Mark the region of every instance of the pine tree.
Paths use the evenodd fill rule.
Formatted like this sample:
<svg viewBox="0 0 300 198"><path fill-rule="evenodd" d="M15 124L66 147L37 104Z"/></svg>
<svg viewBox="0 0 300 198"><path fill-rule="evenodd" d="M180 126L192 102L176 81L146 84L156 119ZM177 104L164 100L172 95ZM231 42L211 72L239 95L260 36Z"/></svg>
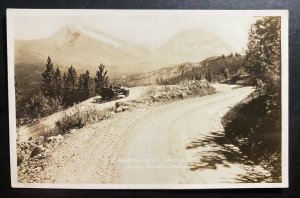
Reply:
<svg viewBox="0 0 300 198"><path fill-rule="evenodd" d="M94 92L95 88L93 79L90 76L90 74L88 70L87 70L84 76L84 83L83 85L85 92L84 94L86 98L87 99L94 96L95 95Z"/></svg>
<svg viewBox="0 0 300 198"><path fill-rule="evenodd" d="M63 81L61 72L58 67L55 71L54 76L54 92L55 98L60 100L60 102L62 98L63 88L62 90L63 86Z"/></svg>
<svg viewBox="0 0 300 198"><path fill-rule="evenodd" d="M72 65L69 69L68 67L68 71L65 77L65 74L64 77L64 95L63 102L65 106L71 106L75 103L79 101L78 99L78 95L76 93L78 84L78 77L75 69L74 69Z"/></svg>
<svg viewBox="0 0 300 198"><path fill-rule="evenodd" d="M53 98L55 97L54 90L54 73L53 64L50 57L48 55L47 63L45 67L46 67L43 73L42 74L41 85L41 89L40 89L43 95L48 98Z"/></svg>
<svg viewBox="0 0 300 198"><path fill-rule="evenodd" d="M94 90L93 92L94 87L93 85L94 81L92 79L89 75L89 71L87 69L86 73L82 74L80 74L78 81L78 89L77 87L78 100L81 101L85 100L93 96L94 94Z"/></svg>
<svg viewBox="0 0 300 198"><path fill-rule="evenodd" d="M85 99L84 90L83 83L84 85L84 74L80 74L78 79L78 83L77 90L76 92L78 101L83 101Z"/></svg>
<svg viewBox="0 0 300 198"><path fill-rule="evenodd" d="M95 93L100 95L103 87L108 85L109 79L107 75L107 70L105 70L105 66L101 63L96 72L95 83Z"/></svg>
<svg viewBox="0 0 300 198"><path fill-rule="evenodd" d="M66 106L67 100L68 100L68 96L67 91L68 91L67 86L67 75L64 71L62 82L62 88L63 92L62 95L62 104Z"/></svg>
<svg viewBox="0 0 300 198"><path fill-rule="evenodd" d="M236 52L235 55L235 57L241 57L241 54Z"/></svg>

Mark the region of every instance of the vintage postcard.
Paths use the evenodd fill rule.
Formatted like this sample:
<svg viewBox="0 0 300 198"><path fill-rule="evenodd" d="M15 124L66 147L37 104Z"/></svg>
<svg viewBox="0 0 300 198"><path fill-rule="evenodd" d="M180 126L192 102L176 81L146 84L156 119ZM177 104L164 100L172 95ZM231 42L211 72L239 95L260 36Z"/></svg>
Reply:
<svg viewBox="0 0 300 198"><path fill-rule="evenodd" d="M284 10L150 10L91 10L7 9L7 31L11 173L12 187L27 188L129 189L200 189L223 188L288 188L288 11Z"/></svg>

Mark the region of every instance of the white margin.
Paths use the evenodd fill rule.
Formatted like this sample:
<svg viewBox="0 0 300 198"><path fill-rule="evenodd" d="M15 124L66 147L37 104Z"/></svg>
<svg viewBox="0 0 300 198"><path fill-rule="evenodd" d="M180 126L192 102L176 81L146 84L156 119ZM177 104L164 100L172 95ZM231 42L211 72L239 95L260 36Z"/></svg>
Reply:
<svg viewBox="0 0 300 198"><path fill-rule="evenodd" d="M288 51L288 10L108 10L85 10L71 9L67 10L63 9L7 9L7 47L8 69L8 90L9 112L9 127L10 131L9 135L10 141L10 155L11 177L11 186L15 188L52 188L75 189L216 189L239 188L286 188L289 186L288 177L288 107L288 84L288 60L289 56ZM282 183L246 183L190 184L58 184L22 183L17 182L17 174L16 125L15 86L14 63L14 17L19 16L98 16L109 15L107 16L128 15L136 16L145 15L175 15L179 16L190 15L201 16L281 16L281 52L282 56L281 75L282 105Z"/></svg>

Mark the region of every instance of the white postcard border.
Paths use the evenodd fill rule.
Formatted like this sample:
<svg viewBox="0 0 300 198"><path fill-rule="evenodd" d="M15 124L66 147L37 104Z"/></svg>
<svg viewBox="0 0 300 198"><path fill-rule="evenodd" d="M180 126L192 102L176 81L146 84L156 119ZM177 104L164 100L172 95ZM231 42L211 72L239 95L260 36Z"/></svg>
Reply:
<svg viewBox="0 0 300 198"><path fill-rule="evenodd" d="M88 10L84 9L80 10L76 9L7 9L7 47L8 69L8 90L9 112L9 122L10 154L11 182L12 187L19 188L53 188L76 189L215 189L238 188L287 188L289 184L288 179L288 94L288 88L289 86L288 79L288 11L286 10L108 10ZM282 183L240 183L208 184L56 184L24 183L19 183L17 180L17 174L16 125L15 86L14 63L14 17L19 16L90 16L113 15L174 15L217 16L281 16L281 52L282 56L281 79L282 101Z"/></svg>

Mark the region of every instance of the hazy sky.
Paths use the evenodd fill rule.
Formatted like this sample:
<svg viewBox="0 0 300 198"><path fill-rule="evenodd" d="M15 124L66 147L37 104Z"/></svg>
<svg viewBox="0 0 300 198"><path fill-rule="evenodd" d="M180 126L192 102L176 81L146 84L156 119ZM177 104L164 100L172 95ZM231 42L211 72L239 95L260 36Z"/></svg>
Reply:
<svg viewBox="0 0 300 198"><path fill-rule="evenodd" d="M48 37L65 25L80 26L85 26L97 29L116 38L146 47L153 48L161 45L177 33L183 31L193 29L201 29L215 35L221 39L231 47L233 51L241 52L246 46L248 33L250 26L255 20L255 18L251 16L206 16L184 15L165 15L149 14L141 16L135 15L124 15L121 14L117 15L89 16L21 16L15 17L15 38L20 39L31 39Z"/></svg>

